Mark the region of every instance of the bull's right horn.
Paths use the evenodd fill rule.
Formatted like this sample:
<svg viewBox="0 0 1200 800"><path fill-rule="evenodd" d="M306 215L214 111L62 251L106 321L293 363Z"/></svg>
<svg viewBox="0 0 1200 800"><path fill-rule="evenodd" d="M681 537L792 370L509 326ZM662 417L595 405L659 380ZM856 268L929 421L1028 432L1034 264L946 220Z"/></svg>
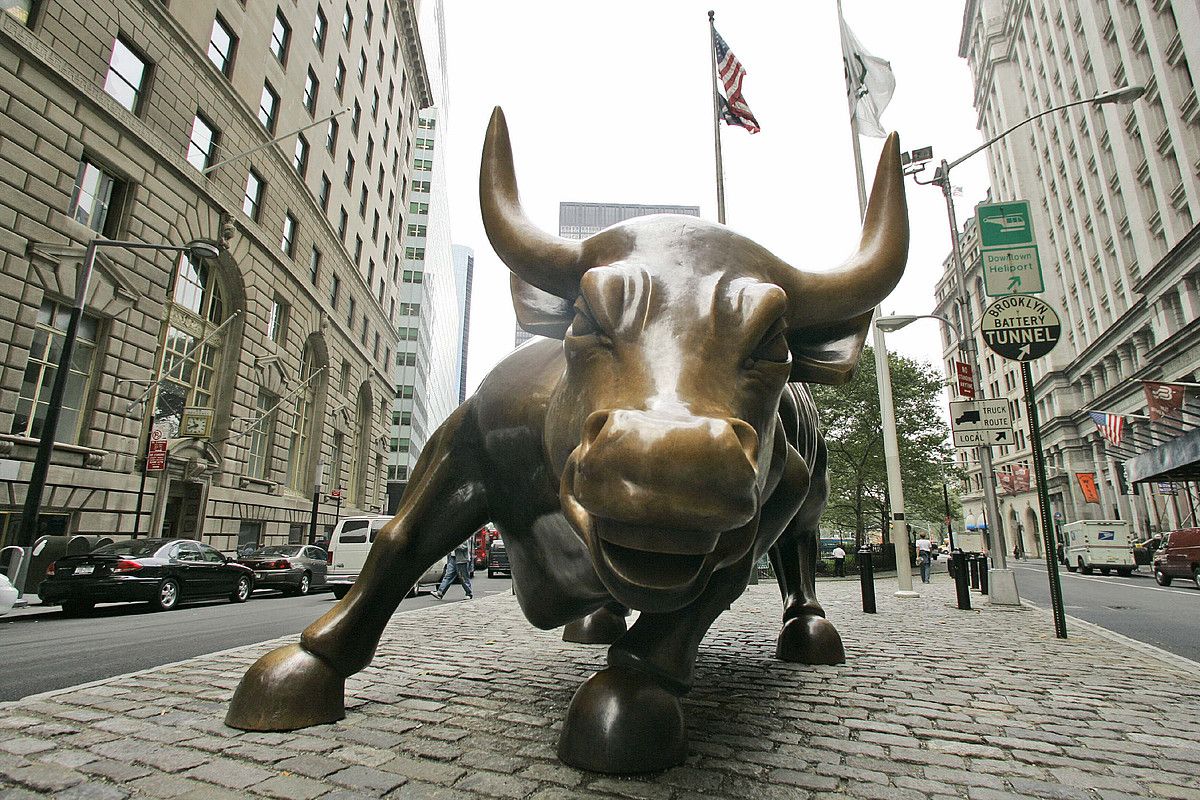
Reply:
<svg viewBox="0 0 1200 800"><path fill-rule="evenodd" d="M562 238L542 231L528 219L521 206L516 183L509 132L502 109L498 105L493 111L485 138L480 171L480 201L484 227L492 246L501 259L516 275L539 289L572 300L577 296L580 278L591 265L584 265L584 242Z"/></svg>

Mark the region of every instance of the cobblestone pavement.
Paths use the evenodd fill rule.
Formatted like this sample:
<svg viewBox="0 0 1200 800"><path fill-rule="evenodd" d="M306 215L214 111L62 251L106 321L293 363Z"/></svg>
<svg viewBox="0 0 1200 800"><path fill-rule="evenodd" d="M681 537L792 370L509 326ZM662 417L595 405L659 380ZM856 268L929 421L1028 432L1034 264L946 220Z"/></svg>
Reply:
<svg viewBox="0 0 1200 800"><path fill-rule="evenodd" d="M1197 665L1076 622L1067 641L1055 640L1049 615L1034 609L978 606L969 613L953 608L953 585L942 577L914 601L893 598L894 582L879 582L879 615L862 615L855 582L822 582L820 595L846 643L848 663L834 668L779 663L772 658L781 604L773 584L754 585L717 623L700 650L696 689L686 702L691 754L686 766L632 780L585 773L558 764L554 754L557 732L576 686L604 663L604 648L562 643L559 631L539 632L525 623L511 594L400 615L391 622L372 666L348 681L347 720L289 734L245 734L222 726L226 704L245 667L279 640L0 706L0 799L53 795L60 798L388 798L635 798L639 799L856 797L865 798L1038 798L1112 800L1129 797L1200 798L1200 680Z"/></svg>

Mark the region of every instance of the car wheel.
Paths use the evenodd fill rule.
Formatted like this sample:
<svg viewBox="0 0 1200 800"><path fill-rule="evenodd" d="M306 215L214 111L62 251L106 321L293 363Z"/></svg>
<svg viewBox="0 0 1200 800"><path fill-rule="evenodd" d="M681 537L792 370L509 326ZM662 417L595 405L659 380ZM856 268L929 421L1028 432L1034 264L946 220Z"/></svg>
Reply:
<svg viewBox="0 0 1200 800"><path fill-rule="evenodd" d="M1073 573L1077 571L1077 567L1067 562L1065 565L1069 573Z"/></svg>
<svg viewBox="0 0 1200 800"><path fill-rule="evenodd" d="M488 577L490 578L494 578L496 573L492 570L490 568L487 573Z"/></svg>
<svg viewBox="0 0 1200 800"><path fill-rule="evenodd" d="M311 576L307 573L303 573L298 584L295 588L292 593L297 596L304 596L310 593L311 586Z"/></svg>
<svg viewBox="0 0 1200 800"><path fill-rule="evenodd" d="M232 603L242 603L248 600L252 591L252 582L249 576L244 575L239 577L237 585L229 598Z"/></svg>
<svg viewBox="0 0 1200 800"><path fill-rule="evenodd" d="M1192 578L1194 583L1199 590L1200 588L1200 566L1193 568Z"/></svg>
<svg viewBox="0 0 1200 800"><path fill-rule="evenodd" d="M1100 571L1102 575L1106 576L1110 575L1111 571L1111 569L1107 567L1102 567L1101 566Z"/></svg>
<svg viewBox="0 0 1200 800"><path fill-rule="evenodd" d="M62 606L63 612L68 616L84 616L89 614L94 609L95 601L86 601L76 600L74 601L63 601Z"/></svg>
<svg viewBox="0 0 1200 800"><path fill-rule="evenodd" d="M1082 558L1080 557L1077 562L1077 565L1080 572L1085 575L1091 575L1093 572L1093 568L1089 566L1085 566Z"/></svg>
<svg viewBox="0 0 1200 800"><path fill-rule="evenodd" d="M1126 577L1130 576L1132 573L1132 569L1126 568L1118 568L1117 573L1119 576Z"/></svg>
<svg viewBox="0 0 1200 800"><path fill-rule="evenodd" d="M173 609L178 605L179 599L179 585L176 580L169 578L162 581L159 585L156 597L151 602L152 607L156 610L161 611L168 611Z"/></svg>
<svg viewBox="0 0 1200 800"><path fill-rule="evenodd" d="M1160 569L1155 569L1154 576L1157 584L1161 586L1171 586L1172 578L1165 575Z"/></svg>
<svg viewBox="0 0 1200 800"><path fill-rule="evenodd" d="M332 589L332 593L335 598L339 600L345 597L349 590L349 586L341 585L335 585Z"/></svg>

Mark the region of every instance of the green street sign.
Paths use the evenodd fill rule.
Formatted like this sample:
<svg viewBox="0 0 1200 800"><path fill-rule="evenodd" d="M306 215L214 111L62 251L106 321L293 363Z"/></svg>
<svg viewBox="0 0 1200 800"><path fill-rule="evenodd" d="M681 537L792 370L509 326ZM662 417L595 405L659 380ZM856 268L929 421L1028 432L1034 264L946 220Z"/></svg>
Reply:
<svg viewBox="0 0 1200 800"><path fill-rule="evenodd" d="M982 248L1030 245L1035 243L1033 235L1028 202L1024 201L1013 201L1005 203L985 204L977 205L977 220Z"/></svg>
<svg viewBox="0 0 1200 800"><path fill-rule="evenodd" d="M989 296L1003 296L1015 294L1034 294L1043 292L1045 287L1032 228L1029 206L1026 201L1012 201L1004 203L980 204L977 208L977 223L981 246L981 262L985 294Z"/></svg>

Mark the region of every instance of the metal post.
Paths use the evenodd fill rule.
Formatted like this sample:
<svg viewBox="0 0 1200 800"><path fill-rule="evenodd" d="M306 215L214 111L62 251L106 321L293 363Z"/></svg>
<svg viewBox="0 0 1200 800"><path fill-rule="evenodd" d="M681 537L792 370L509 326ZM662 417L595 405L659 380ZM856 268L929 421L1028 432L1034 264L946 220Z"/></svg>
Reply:
<svg viewBox="0 0 1200 800"><path fill-rule="evenodd" d="M968 583L967 566L968 556L960 551L952 553L951 564L954 575L958 609L971 610L970 594Z"/></svg>
<svg viewBox="0 0 1200 800"><path fill-rule="evenodd" d="M874 587L873 562L873 555L870 547L863 547L858 550L856 557L860 575L860 586L864 613L876 613L876 601Z"/></svg>
<svg viewBox="0 0 1200 800"><path fill-rule="evenodd" d="M1056 636L1065 639L1067 634L1058 563L1054 555L1056 551L1053 521L1046 481L1046 473L1040 435L1040 425L1034 395L1030 369L1027 362L1021 362L1022 381L1026 399L1026 407L1030 436L1030 444L1038 489L1039 505L1045 547L1050 593Z"/></svg>
<svg viewBox="0 0 1200 800"><path fill-rule="evenodd" d="M979 565L980 559L978 554L971 554L968 558L968 562L967 566L969 573L970 588L975 589L979 589Z"/></svg>
<svg viewBox="0 0 1200 800"><path fill-rule="evenodd" d="M56 437L58 424L78 331L88 287L95 260L99 239L92 239L87 246L79 275L77 279L76 294L62 345L60 358L40 434L39 445L28 485L16 543L24 545L31 545L38 530L41 503ZM36 414L36 405L31 414Z"/></svg>
<svg viewBox="0 0 1200 800"><path fill-rule="evenodd" d="M948 487L945 481L943 481L943 489L945 508L945 519L948 538L949 548L952 552L954 549L954 543L952 527L951 508L948 493Z"/></svg>
<svg viewBox="0 0 1200 800"><path fill-rule="evenodd" d="M725 208L722 154L720 132L720 97L718 85L718 74L716 56L716 37L714 17L714 13L711 9L708 13L710 25L710 58L712 70L713 114L717 199L717 217L719 223L725 224Z"/></svg>
<svg viewBox="0 0 1200 800"><path fill-rule="evenodd" d="M309 544L315 544L317 539L317 533L318 517L320 497L322 490L322 481L324 470L324 458L318 458L313 481L313 498L309 530Z"/></svg>
<svg viewBox="0 0 1200 800"><path fill-rule="evenodd" d="M982 595L989 595L989 571L986 556L981 556L979 560L979 590Z"/></svg>
<svg viewBox="0 0 1200 800"><path fill-rule="evenodd" d="M142 466L135 511L135 520L132 538L136 539L140 532L140 521L142 514L147 475L147 471L148 458L141 458Z"/></svg>

